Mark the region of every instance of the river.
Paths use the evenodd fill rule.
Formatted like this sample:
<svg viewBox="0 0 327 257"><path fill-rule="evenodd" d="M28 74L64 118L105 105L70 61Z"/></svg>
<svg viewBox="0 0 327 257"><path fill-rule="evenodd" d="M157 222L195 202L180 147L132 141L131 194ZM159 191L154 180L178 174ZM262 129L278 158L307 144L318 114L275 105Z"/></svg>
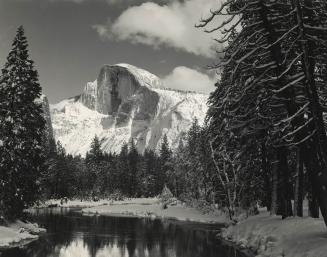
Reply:
<svg viewBox="0 0 327 257"><path fill-rule="evenodd" d="M7 249L0 253L0 257L245 257L245 254L239 252L234 248L223 244L216 236L222 225L210 225L206 224L166 220L125 217L99 216L83 216L77 209L61 208L54 208L52 209L43 209L35 210L31 213L29 218L47 229L47 233L40 236L40 239L20 248Z"/></svg>

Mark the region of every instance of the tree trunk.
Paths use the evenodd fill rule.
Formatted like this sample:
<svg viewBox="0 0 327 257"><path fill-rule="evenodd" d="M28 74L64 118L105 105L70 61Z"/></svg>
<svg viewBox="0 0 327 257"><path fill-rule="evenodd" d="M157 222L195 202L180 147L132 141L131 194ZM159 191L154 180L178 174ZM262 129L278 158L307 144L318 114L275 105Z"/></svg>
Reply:
<svg viewBox="0 0 327 257"><path fill-rule="evenodd" d="M264 195L263 204L266 208L267 206L267 210L270 211L272 204L272 192L271 173L269 168L269 164L267 159L267 155L265 143L264 141L261 146L262 156L262 169L264 180Z"/></svg>
<svg viewBox="0 0 327 257"><path fill-rule="evenodd" d="M272 44L270 48L269 47L272 60L274 60L276 64L276 75L277 79L276 84L277 86L282 87L287 84L286 74L285 71L287 68L285 65L283 54L282 47L279 42L279 36L269 18L269 9L265 4L263 0L259 1L260 10L259 13L261 17L263 26L267 32L267 40ZM285 147L281 147L277 149L277 159L279 160L279 164L278 171L281 175L280 177L281 181L281 214L284 218L292 215L291 192L291 187L290 178L287 160L287 152ZM297 106L295 100L295 93L291 87L286 90L281 90L280 97L283 99L290 99L285 102L285 106L290 116L297 112ZM272 206L276 207L274 202ZM276 210L272 211L275 212Z"/></svg>
<svg viewBox="0 0 327 257"><path fill-rule="evenodd" d="M311 217L318 218L319 216L319 212L318 205L320 208L321 212L326 224L327 222L327 194L326 190L327 186L327 182L325 173L326 167L323 161L319 158L318 151L315 147L314 142L311 144L312 148L303 147L305 151L303 155L303 159L306 169L308 173L309 185L309 192L308 196L309 204L309 212Z"/></svg>
<svg viewBox="0 0 327 257"><path fill-rule="evenodd" d="M319 207L317 199L313 196L311 192L308 195L308 215L313 218L319 218Z"/></svg>
<svg viewBox="0 0 327 257"><path fill-rule="evenodd" d="M279 161L278 159L273 163L272 178L272 189L270 214L273 215L281 215L281 204L280 199L281 201L280 188L280 178L279 165Z"/></svg>
<svg viewBox="0 0 327 257"><path fill-rule="evenodd" d="M292 186L290 180L290 174L288 166L287 157L287 151L285 147L282 147L278 149L278 153L277 154L279 161L279 166L278 164L279 171L281 174L281 214L283 219L284 219L290 216L293 216L292 206L291 199L291 190Z"/></svg>
<svg viewBox="0 0 327 257"><path fill-rule="evenodd" d="M294 198L294 216L303 217L303 205L304 185L304 178L303 167L303 163L300 151L300 149L298 149L297 152L297 158L296 177L295 181Z"/></svg>

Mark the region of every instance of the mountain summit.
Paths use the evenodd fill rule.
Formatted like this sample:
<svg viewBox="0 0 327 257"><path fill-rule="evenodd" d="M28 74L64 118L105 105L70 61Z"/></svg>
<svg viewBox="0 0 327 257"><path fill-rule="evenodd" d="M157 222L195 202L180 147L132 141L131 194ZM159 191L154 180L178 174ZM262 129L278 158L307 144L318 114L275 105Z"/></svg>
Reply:
<svg viewBox="0 0 327 257"><path fill-rule="evenodd" d="M208 96L203 94L165 89L162 81L156 76L147 71L128 64L118 64L116 65L106 65L102 67L96 81L87 83L82 94L76 97L64 100L51 106L51 114L55 138L60 141L68 153L84 155L89 150L91 142L96 134L101 140L102 149L107 152L119 152L123 143L127 143L133 138L139 151L143 151L147 148L157 150L162 138L166 134L172 148L176 148L182 135L188 130L195 118L203 122L207 109L206 102Z"/></svg>

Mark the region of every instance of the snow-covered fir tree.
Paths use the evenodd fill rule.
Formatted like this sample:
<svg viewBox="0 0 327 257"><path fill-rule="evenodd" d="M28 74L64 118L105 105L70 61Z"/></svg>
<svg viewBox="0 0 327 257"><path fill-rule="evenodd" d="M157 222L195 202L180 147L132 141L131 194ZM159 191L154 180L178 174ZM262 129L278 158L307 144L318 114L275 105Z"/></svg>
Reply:
<svg viewBox="0 0 327 257"><path fill-rule="evenodd" d="M160 170L158 175L157 186L156 186L158 191L160 191L163 189L164 185L168 183L167 177L172 170L172 158L172 152L169 145L167 136L166 133L163 137L161 145L159 154L160 162Z"/></svg>
<svg viewBox="0 0 327 257"><path fill-rule="evenodd" d="M2 193L0 201L0 209L4 211L4 215L11 218L14 218L20 215L24 209L34 202L38 195L39 185L39 177L42 170L44 161L43 140L45 121L43 117L42 106L39 99L41 96L41 87L38 81L38 74L34 67L33 62L29 57L28 46L22 25L18 29L12 45L12 49L9 54L0 79L0 182L0 190Z"/></svg>

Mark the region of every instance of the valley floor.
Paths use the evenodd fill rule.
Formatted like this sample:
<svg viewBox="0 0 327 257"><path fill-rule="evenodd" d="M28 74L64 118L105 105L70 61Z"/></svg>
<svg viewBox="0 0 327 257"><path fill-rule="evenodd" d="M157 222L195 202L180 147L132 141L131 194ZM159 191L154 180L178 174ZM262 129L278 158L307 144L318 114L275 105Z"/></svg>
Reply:
<svg viewBox="0 0 327 257"><path fill-rule="evenodd" d="M231 241L242 248L250 249L254 252L256 257L327 257L327 229L322 219L314 219L309 217L301 218L288 218L283 220L278 216L270 216L268 212L262 211L259 215L251 217L234 226L229 226L228 228L224 229L221 235L226 241Z"/></svg>
<svg viewBox="0 0 327 257"><path fill-rule="evenodd" d="M16 246L20 246L31 241L38 239L38 234L45 232L45 230L41 228L39 228L37 224L27 223L17 220L16 222L12 223L7 226L0 226L0 248L4 248Z"/></svg>

